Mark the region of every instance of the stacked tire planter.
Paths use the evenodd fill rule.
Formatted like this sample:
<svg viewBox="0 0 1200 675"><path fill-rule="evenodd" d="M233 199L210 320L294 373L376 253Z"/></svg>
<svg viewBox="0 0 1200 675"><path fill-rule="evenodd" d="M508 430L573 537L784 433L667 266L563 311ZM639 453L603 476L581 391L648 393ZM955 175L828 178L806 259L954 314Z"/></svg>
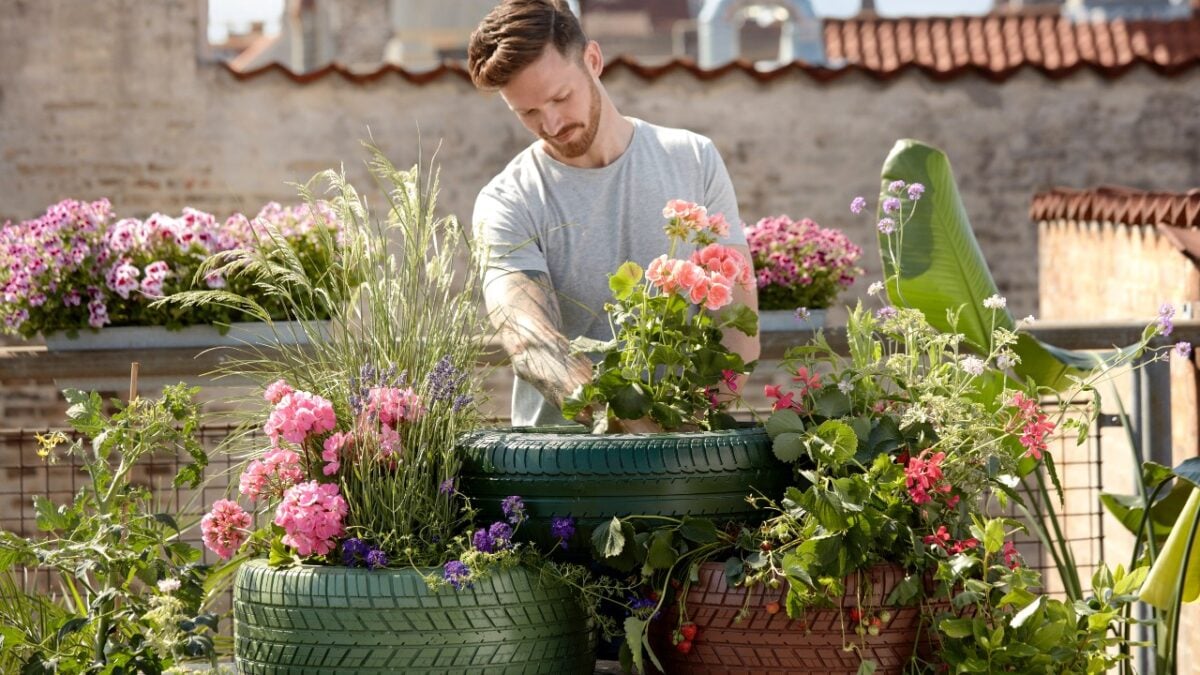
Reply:
<svg viewBox="0 0 1200 675"><path fill-rule="evenodd" d="M895 565L879 565L845 580L845 591L837 607L811 608L794 621L780 608L786 605L787 589L728 587L723 564L705 563L699 567L698 580L690 586L685 602L687 620L697 625L699 637L687 655L674 649L670 638L679 621L679 604L672 604L664 619L651 624L651 644L666 673L789 675L799 673L856 674L863 660L872 660L877 664L876 675L902 674L916 652L928 658L933 648L929 619L939 608L931 606L886 607L885 598L905 577L904 569ZM860 607L874 619L886 610L887 622L880 622L878 635L857 634L850 609ZM773 615L764 608L771 602L779 603Z"/></svg>
<svg viewBox="0 0 1200 675"><path fill-rule="evenodd" d="M499 505L504 496L521 495L531 519L521 530L542 543L550 543L548 531L552 516L571 516L577 520L576 534L567 551L586 555L592 529L601 522L629 514L706 517L718 522L758 522L764 514L752 508L745 497L757 493L777 498L791 482L791 469L774 458L769 437L761 426L708 432L645 434L592 435L580 426L537 429L510 429L479 432L464 438L460 445L464 455L461 490L481 509L484 520L500 518Z"/></svg>
<svg viewBox="0 0 1200 675"><path fill-rule="evenodd" d="M251 675L313 674L328 675L415 673L447 675L463 673L589 674L593 673L595 634L591 623L567 587L547 582L522 566L496 570L466 589L430 592L420 572L413 569L368 570L317 566L270 569L264 560L253 560L240 567L234 585L235 655L239 672Z"/></svg>

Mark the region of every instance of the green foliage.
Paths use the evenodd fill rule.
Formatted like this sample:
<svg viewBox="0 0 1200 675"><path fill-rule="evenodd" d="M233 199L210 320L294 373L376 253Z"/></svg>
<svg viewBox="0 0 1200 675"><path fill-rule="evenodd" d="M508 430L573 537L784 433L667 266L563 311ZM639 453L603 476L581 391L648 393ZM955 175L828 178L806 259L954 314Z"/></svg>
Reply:
<svg viewBox="0 0 1200 675"><path fill-rule="evenodd" d="M645 272L637 263L625 262L608 278L614 301L605 305L614 337L609 343L581 337L572 342L573 351L594 354L597 360L591 381L577 388L563 403L563 415L570 420L589 408L606 409L608 415L596 417L597 430L615 427L616 420L650 419L665 430L728 428L734 421L724 410L727 401L716 400L719 387L753 367L722 344L723 331L734 330L750 336L757 334L757 315L746 306L722 303L707 309L705 300L695 304L685 290L671 287L662 280L671 264L691 265L701 276L708 273L685 260L672 260L678 245L711 243L712 233L681 226L678 218L669 221L666 230L671 239L671 253L655 261ZM748 270L743 281L725 279L727 291L736 283L753 283Z"/></svg>
<svg viewBox="0 0 1200 675"><path fill-rule="evenodd" d="M197 564L201 553L180 539L180 529L171 515L156 512L149 490L130 481L131 472L142 459L155 454L191 456L192 461L181 473L201 472L208 458L197 440L198 408L193 399L197 389L179 385L166 388L160 400L136 399L130 403L110 402L117 412L109 415L99 394L69 390L64 393L69 403L68 418L75 431L90 440L69 441L61 432L40 438L40 454L53 463L61 454L78 460L89 480L69 503L57 504L42 496L35 497L37 525L46 535L24 539L8 532L0 532L0 666L6 672L111 673L159 673L180 656L213 656L211 636L216 631L215 617L201 612L207 568ZM61 592L47 594L24 587L15 566L50 572ZM167 586L156 590L155 583L166 580Z"/></svg>
<svg viewBox="0 0 1200 675"><path fill-rule="evenodd" d="M1135 599L1149 569L1141 567L1128 573L1119 565L1114 571L1102 565L1093 578L1090 596L1077 601L1063 601L1035 592L1042 582L1038 573L1021 565L1015 557L1005 556L999 544L1006 535L1006 520L977 521L976 530L984 536L985 546L968 550L939 563L936 575L945 592L953 594L954 611L941 614L936 623L941 639L940 656L954 673L1029 672L1101 673L1109 671L1130 657L1115 649L1123 644L1119 628L1128 621L1127 608Z"/></svg>

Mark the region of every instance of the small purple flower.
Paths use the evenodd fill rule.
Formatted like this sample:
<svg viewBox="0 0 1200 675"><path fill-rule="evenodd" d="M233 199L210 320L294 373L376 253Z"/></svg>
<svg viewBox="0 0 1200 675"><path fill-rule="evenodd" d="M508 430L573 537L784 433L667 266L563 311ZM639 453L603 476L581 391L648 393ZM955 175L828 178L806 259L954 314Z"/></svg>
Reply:
<svg viewBox="0 0 1200 675"><path fill-rule="evenodd" d="M525 506L520 496L512 495L503 500L501 506L503 513L512 524L518 524L524 520L525 516Z"/></svg>
<svg viewBox="0 0 1200 675"><path fill-rule="evenodd" d="M908 188L907 192L909 200L916 201L920 199L925 190L925 186L919 183L913 183Z"/></svg>
<svg viewBox="0 0 1200 675"><path fill-rule="evenodd" d="M477 550L484 553L490 553L494 552L495 546L495 542L486 529L481 528L474 533L472 540L473 547Z"/></svg>
<svg viewBox="0 0 1200 675"><path fill-rule="evenodd" d="M794 310L794 315L798 320L802 321L806 321L810 319L811 315L810 310L806 307L799 307Z"/></svg>
<svg viewBox="0 0 1200 675"><path fill-rule="evenodd" d="M861 214L866 207L866 201L862 196L857 196L851 201L850 209L853 214Z"/></svg>
<svg viewBox="0 0 1200 675"><path fill-rule="evenodd" d="M1174 326L1172 320L1175 314L1175 309L1171 303L1163 303L1160 307L1157 321L1161 334L1168 337L1173 331Z"/></svg>
<svg viewBox="0 0 1200 675"><path fill-rule="evenodd" d="M342 560L344 564L350 567L356 566L363 556L367 555L370 548L362 539L356 538L348 538L342 542Z"/></svg>
<svg viewBox="0 0 1200 675"><path fill-rule="evenodd" d="M497 521L492 524L489 529L488 534L494 545L497 551L508 549L510 547L513 533L512 527L507 523L501 521Z"/></svg>
<svg viewBox="0 0 1200 675"><path fill-rule="evenodd" d="M883 201L882 207L884 212L890 214L898 212L901 207L901 202L899 198L895 197L889 197Z"/></svg>
<svg viewBox="0 0 1200 675"><path fill-rule="evenodd" d="M386 567L389 561L385 552L381 549L372 549L365 555L365 561L368 568L373 569L378 569Z"/></svg>
<svg viewBox="0 0 1200 675"><path fill-rule="evenodd" d="M892 234L895 230L895 222L892 218L886 217L878 221L877 227L880 232L886 235Z"/></svg>
<svg viewBox="0 0 1200 675"><path fill-rule="evenodd" d="M575 533L575 523L573 518L568 517L552 517L550 529L551 536L559 540L563 548L567 549L567 541L571 539Z"/></svg>
<svg viewBox="0 0 1200 675"><path fill-rule="evenodd" d="M903 190L906 185L905 181L901 180L897 180L890 183L887 190L890 194L897 195Z"/></svg>
<svg viewBox="0 0 1200 675"><path fill-rule="evenodd" d="M649 610L657 606L657 601L647 597L630 596L628 599L630 612L631 614L641 616L647 613L645 610ZM650 617L652 620L658 618L659 614L658 611Z"/></svg>
<svg viewBox="0 0 1200 675"><path fill-rule="evenodd" d="M455 367L448 354L440 359L427 376L427 389L429 393L429 398L431 402L449 401L455 398L460 388L467 378L468 374Z"/></svg>
<svg viewBox="0 0 1200 675"><path fill-rule="evenodd" d="M471 587L469 580L471 572L468 566L458 560L448 561L444 566L444 572L443 577L448 582L457 590L461 590L464 585Z"/></svg>
<svg viewBox="0 0 1200 675"><path fill-rule="evenodd" d="M1182 358L1188 358L1192 351L1192 344L1186 341L1180 341L1175 344L1173 350L1175 354Z"/></svg>
<svg viewBox="0 0 1200 675"><path fill-rule="evenodd" d="M455 489L455 478L448 478L441 482L439 486L439 494L448 494L452 493Z"/></svg>
<svg viewBox="0 0 1200 675"><path fill-rule="evenodd" d="M897 310L891 306L885 306L876 311L876 318L880 320L885 320L893 318L897 315Z"/></svg>

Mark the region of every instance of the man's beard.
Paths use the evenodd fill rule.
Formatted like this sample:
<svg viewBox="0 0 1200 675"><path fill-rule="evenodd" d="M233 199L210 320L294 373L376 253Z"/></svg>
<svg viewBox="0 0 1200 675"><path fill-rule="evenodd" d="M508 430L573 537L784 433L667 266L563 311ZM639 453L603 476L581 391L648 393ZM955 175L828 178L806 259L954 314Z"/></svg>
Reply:
<svg viewBox="0 0 1200 675"><path fill-rule="evenodd" d="M593 143L598 132L601 111L600 92L594 81L589 78L589 93L591 97L588 114L588 121L586 126L580 124L574 125L567 129L583 128L579 138L564 144L543 136L543 140L547 143L563 158L575 158L584 155L590 148Z"/></svg>

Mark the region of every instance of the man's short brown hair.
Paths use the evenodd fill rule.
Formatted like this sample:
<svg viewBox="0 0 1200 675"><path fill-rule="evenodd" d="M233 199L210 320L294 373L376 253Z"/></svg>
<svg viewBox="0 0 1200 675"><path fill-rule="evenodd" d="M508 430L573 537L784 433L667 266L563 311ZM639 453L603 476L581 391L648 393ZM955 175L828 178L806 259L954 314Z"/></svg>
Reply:
<svg viewBox="0 0 1200 675"><path fill-rule="evenodd" d="M553 45L562 56L579 56L587 42L578 19L571 11L564 0L504 0L489 13L471 35L468 50L468 70L476 87L485 90L494 90L504 87L524 68L541 56L547 45Z"/></svg>

